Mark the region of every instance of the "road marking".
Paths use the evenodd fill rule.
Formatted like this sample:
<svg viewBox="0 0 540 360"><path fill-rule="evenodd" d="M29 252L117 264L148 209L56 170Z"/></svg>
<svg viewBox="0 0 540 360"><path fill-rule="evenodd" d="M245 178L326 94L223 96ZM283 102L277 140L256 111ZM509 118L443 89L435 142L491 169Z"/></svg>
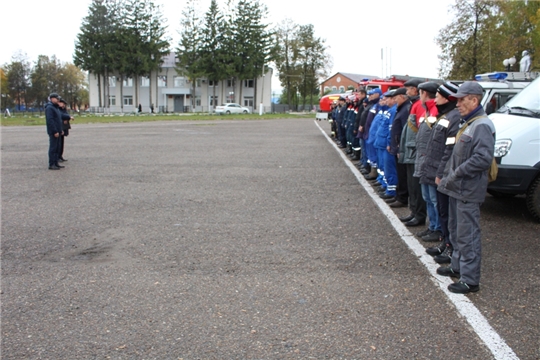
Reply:
<svg viewBox="0 0 540 360"><path fill-rule="evenodd" d="M439 266L430 255L425 252L425 248L399 219L398 217L384 201L377 195L372 187L358 170L335 143L320 126L316 119L315 123L328 141L340 155L342 159L382 212L388 219L401 238L413 253L429 271L431 280L440 288L454 305L459 313L465 318L496 359L506 360L511 359L519 359L512 349L508 346L504 340L491 326L486 319L476 307L466 296L452 293L446 288L453 282L450 278L436 275L436 270Z"/></svg>

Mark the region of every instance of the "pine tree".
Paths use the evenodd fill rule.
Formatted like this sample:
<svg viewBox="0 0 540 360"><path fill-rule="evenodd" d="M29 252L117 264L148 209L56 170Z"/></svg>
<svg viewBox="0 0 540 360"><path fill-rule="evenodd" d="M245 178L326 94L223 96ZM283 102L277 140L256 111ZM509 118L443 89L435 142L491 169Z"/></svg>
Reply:
<svg viewBox="0 0 540 360"><path fill-rule="evenodd" d="M107 69L113 69L110 57L111 36L114 32L115 22L110 13L108 6L108 2L104 0L93 0L88 10L88 14L83 20L77 39L75 46L74 58L74 64L85 70L90 72L96 75L98 79L98 87L99 107L102 107L101 77L107 77Z"/></svg>
<svg viewBox="0 0 540 360"><path fill-rule="evenodd" d="M188 0L182 12L180 39L177 50L177 72L185 76L192 85L191 92L191 107L193 112L195 109L195 89L197 79L203 74L202 69L201 58L202 38L200 32L202 26L199 11L199 0Z"/></svg>
<svg viewBox="0 0 540 360"><path fill-rule="evenodd" d="M209 8L205 16L205 23L202 31L201 58L201 70L207 79L212 82L213 86L212 108L211 110L215 109L216 103L216 82L225 80L229 77L230 69L230 63L227 58L225 38L226 34L225 23L223 16L220 12L216 0L212 0Z"/></svg>

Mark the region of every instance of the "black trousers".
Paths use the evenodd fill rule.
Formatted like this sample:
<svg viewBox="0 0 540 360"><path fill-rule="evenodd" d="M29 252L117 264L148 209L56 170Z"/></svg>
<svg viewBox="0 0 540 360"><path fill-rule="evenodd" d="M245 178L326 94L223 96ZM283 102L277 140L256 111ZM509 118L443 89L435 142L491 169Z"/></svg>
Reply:
<svg viewBox="0 0 540 360"><path fill-rule="evenodd" d="M437 205L439 216L439 220L440 222L442 235L445 240L446 244L450 244L449 235L448 225L449 217L449 196L446 195L437 191Z"/></svg>
<svg viewBox="0 0 540 360"><path fill-rule="evenodd" d="M398 181L396 192L396 200L404 204L408 204L409 196L408 188L407 173L407 169L406 164L402 164L398 162L398 159L396 155L396 166Z"/></svg>
<svg viewBox="0 0 540 360"><path fill-rule="evenodd" d="M411 213L417 220L421 221L425 221L427 216L427 207L425 202L422 196L421 187L419 182L419 178L413 176L414 172L414 164L406 164L407 172L407 181L409 196L409 206Z"/></svg>
<svg viewBox="0 0 540 360"><path fill-rule="evenodd" d="M61 136L56 137L53 135L49 135L49 150L48 154L49 158L49 166L57 165L58 163L60 144L60 138Z"/></svg>
<svg viewBox="0 0 540 360"><path fill-rule="evenodd" d="M59 159L63 157L64 147L65 137L64 135L60 135L59 137L60 139L59 150L58 155L59 153Z"/></svg>

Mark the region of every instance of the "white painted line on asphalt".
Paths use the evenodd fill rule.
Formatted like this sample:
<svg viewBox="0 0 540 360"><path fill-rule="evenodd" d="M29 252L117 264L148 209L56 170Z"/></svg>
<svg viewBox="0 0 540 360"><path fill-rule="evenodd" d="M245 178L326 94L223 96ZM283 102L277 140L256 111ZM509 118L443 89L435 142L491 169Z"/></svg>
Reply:
<svg viewBox="0 0 540 360"><path fill-rule="evenodd" d="M375 192L373 188L343 152L321 127L316 119L315 124L338 153L362 186L382 212L387 217L394 228L402 239L428 270L431 275L430 278L447 296L454 305L459 313L463 316L491 352L496 360L519 359L512 349L508 346L504 340L491 326L487 320L470 300L466 296L452 293L446 288L453 282L450 278L437 275L436 270L439 266L430 255L425 252L425 248L399 219L393 211Z"/></svg>

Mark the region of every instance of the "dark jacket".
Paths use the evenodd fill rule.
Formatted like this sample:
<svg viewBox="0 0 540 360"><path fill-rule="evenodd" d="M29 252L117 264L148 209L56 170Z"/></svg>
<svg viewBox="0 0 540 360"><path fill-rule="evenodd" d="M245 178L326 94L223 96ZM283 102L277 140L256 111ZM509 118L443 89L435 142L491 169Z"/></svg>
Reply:
<svg viewBox="0 0 540 360"><path fill-rule="evenodd" d="M379 99L377 98L378 99L371 101L372 105L369 109L369 110L370 111L364 110L367 111L367 115L366 122L364 126L363 138L364 140L368 140L369 136L370 128L374 118L377 114L379 109L378 108Z"/></svg>
<svg viewBox="0 0 540 360"><path fill-rule="evenodd" d="M338 106L336 121L340 126L345 122L345 116L347 112L347 104L343 104L342 106Z"/></svg>
<svg viewBox="0 0 540 360"><path fill-rule="evenodd" d="M391 132L390 153L393 155L397 155L398 153L401 136L403 129L406 125L409 114L411 103L409 100L407 100L397 108L397 111L394 120L392 124Z"/></svg>
<svg viewBox="0 0 540 360"><path fill-rule="evenodd" d="M455 102L449 102L441 106L436 106L439 111L436 123L433 125L430 137L427 145L426 156L423 166L423 175L420 179L420 183L436 186L435 180L436 176L442 179L445 166L451 155L453 144L446 145L447 138L455 137L459 129L459 122L461 117L457 109Z"/></svg>
<svg viewBox="0 0 540 360"><path fill-rule="evenodd" d="M61 115L58 106L49 101L45 106L45 116L46 120L47 132L50 136L52 136L57 133L61 134L63 130Z"/></svg>
<svg viewBox="0 0 540 360"><path fill-rule="evenodd" d="M409 115L407 121L407 125L404 126L400 141L399 152L398 150L399 156L398 162L402 164L414 164L416 159L416 137L418 130L417 121L417 117L423 107L422 107L418 96L409 98L412 104Z"/></svg>
<svg viewBox="0 0 540 360"><path fill-rule="evenodd" d="M481 203L484 201L488 183L488 171L491 165L494 155L495 133L495 128L492 122L487 116L483 108L480 106L475 110L463 119L469 120L475 117L480 116L480 117L467 126L461 135L456 141L451 157L445 169L444 175L438 188L439 191L451 197L461 201L466 201L476 203Z"/></svg>
<svg viewBox="0 0 540 360"><path fill-rule="evenodd" d="M431 135L432 128L437 119L436 117L438 113L434 99L430 99L424 104L426 109L425 115L420 119L420 123L418 132L416 135L416 151L415 170L413 176L419 178L424 177L423 168L423 164L425 161L427 146L429 139Z"/></svg>
<svg viewBox="0 0 540 360"><path fill-rule="evenodd" d="M355 109L355 113L354 130L357 131L358 131L360 124L361 117L364 110L363 102L360 100L356 102Z"/></svg>
<svg viewBox="0 0 540 360"><path fill-rule="evenodd" d="M65 135L67 136L69 128L70 130L71 128L70 123L71 117L68 112L67 109L58 107L61 115L61 119L63 124L63 128L64 134ZM67 124L66 122L67 120Z"/></svg>

